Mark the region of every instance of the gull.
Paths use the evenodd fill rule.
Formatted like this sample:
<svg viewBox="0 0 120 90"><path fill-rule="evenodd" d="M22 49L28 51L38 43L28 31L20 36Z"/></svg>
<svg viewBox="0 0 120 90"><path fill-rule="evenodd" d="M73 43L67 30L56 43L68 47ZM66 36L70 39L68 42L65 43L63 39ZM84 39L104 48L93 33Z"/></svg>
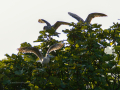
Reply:
<svg viewBox="0 0 120 90"><path fill-rule="evenodd" d="M46 23L47 25L46 27L45 25L43 29L47 30L52 29L52 26L55 30L61 25L69 25L71 23L61 21L57 21L54 25L51 25L50 23L43 19L39 19L38 22L41 23Z"/></svg>
<svg viewBox="0 0 120 90"><path fill-rule="evenodd" d="M96 17L100 17L107 16L106 14L100 13L90 13L87 17L85 21L79 16L73 13L69 12L68 13L68 14L79 21L81 20L84 24L85 23L90 24L91 20Z"/></svg>
<svg viewBox="0 0 120 90"><path fill-rule="evenodd" d="M47 52L45 57L43 57L43 56L39 50L38 48L32 47L24 47L18 48L19 51L25 53L33 53L41 60L36 61L38 62L42 62L41 63L43 66L49 63L50 59L50 57L49 53L55 50L61 49L64 45L63 43L59 43L55 44L49 47L48 51Z"/></svg>

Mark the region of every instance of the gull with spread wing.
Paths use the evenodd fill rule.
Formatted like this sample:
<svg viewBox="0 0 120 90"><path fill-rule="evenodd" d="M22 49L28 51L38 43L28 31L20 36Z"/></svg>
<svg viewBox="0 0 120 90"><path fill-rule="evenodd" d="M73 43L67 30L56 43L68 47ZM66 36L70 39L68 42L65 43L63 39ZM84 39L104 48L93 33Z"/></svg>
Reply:
<svg viewBox="0 0 120 90"><path fill-rule="evenodd" d="M48 64L50 60L50 56L49 53L55 50L61 49L64 45L63 43L58 43L56 44L55 44L51 46L50 47L47 52L45 57L43 57L43 56L39 50L38 48L32 47L26 47L18 48L19 51L25 53L33 53L38 57L40 58L38 59L41 59L36 62L41 62L42 65Z"/></svg>
<svg viewBox="0 0 120 90"><path fill-rule="evenodd" d="M73 13L69 12L68 13L68 14L79 21L82 21L84 23L90 24L92 19L96 17L100 17L107 16L106 14L100 13L90 13L87 17L85 21L79 16Z"/></svg>
<svg viewBox="0 0 120 90"><path fill-rule="evenodd" d="M57 21L54 25L51 25L50 23L43 19L39 19L38 22L41 23L46 23L48 25L43 27L45 28L42 29L48 30L52 28L52 26L55 30L61 25L69 25L71 23L61 21Z"/></svg>

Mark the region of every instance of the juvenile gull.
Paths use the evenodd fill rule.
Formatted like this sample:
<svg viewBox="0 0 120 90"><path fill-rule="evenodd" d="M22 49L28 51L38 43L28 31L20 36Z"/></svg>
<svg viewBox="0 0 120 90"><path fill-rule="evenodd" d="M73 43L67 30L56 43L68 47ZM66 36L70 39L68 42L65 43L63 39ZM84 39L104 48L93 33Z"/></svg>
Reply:
<svg viewBox="0 0 120 90"><path fill-rule="evenodd" d="M85 21L79 16L73 13L69 12L68 13L68 14L79 21L81 20L83 23L87 22L85 23L90 24L92 19L96 17L100 17L107 16L106 14L100 13L90 13L87 17Z"/></svg>
<svg viewBox="0 0 120 90"><path fill-rule="evenodd" d="M61 25L69 25L71 23L61 21L57 21L54 25L51 25L50 23L43 19L39 19L38 22L41 23L46 23L48 25L43 27L45 28L42 29L48 30L52 28L52 26L55 30Z"/></svg>
<svg viewBox="0 0 120 90"><path fill-rule="evenodd" d="M19 51L25 53L33 53L38 57L40 58L38 59L41 59L36 62L41 62L42 65L48 64L50 60L50 58L49 53L55 50L61 49L64 45L63 43L58 43L56 44L55 44L51 46L50 47L47 52L45 57L43 57L43 56L39 50L38 48L32 47L26 47L18 48Z"/></svg>

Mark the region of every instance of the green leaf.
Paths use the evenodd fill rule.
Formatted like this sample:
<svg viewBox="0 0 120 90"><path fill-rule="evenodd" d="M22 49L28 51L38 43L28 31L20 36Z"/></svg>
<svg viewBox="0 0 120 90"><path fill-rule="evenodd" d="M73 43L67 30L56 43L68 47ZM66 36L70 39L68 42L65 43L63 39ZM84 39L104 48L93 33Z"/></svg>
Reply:
<svg viewBox="0 0 120 90"><path fill-rule="evenodd" d="M3 80L3 84L10 84L12 82L9 80Z"/></svg>
<svg viewBox="0 0 120 90"><path fill-rule="evenodd" d="M13 72L17 75L22 75L24 71L22 70L24 69Z"/></svg>

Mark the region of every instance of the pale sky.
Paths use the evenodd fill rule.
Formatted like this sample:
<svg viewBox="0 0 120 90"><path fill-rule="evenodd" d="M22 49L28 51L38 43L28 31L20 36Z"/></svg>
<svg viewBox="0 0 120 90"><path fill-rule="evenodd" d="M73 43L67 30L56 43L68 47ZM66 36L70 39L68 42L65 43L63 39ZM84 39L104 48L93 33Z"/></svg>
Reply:
<svg viewBox="0 0 120 90"><path fill-rule="evenodd" d="M33 45L31 46L38 45L41 43L36 43L32 41L37 40L38 36L40 35L38 31L43 30L43 26L47 25L38 23L38 19L44 19L48 21L53 25L56 21L60 21L73 22L77 23L77 20L68 15L68 12L71 12L76 14L83 18L85 20L88 14L95 12L103 13L109 16L107 17L94 18L91 23L93 24L94 23L102 24L102 28L108 28L113 25L113 22L120 22L118 19L120 19L120 14L119 10L120 6L120 1L118 0L5 0L1 0L0 3L0 43L0 59L1 59L5 58L4 54L8 54L11 55L12 53L17 54L17 48L19 48L21 43L26 42L27 42ZM71 27L63 25L56 30L59 32L63 31L62 30L68 29ZM59 40L66 39L66 35L63 35L62 33L62 37L58 38L61 39Z"/></svg>

